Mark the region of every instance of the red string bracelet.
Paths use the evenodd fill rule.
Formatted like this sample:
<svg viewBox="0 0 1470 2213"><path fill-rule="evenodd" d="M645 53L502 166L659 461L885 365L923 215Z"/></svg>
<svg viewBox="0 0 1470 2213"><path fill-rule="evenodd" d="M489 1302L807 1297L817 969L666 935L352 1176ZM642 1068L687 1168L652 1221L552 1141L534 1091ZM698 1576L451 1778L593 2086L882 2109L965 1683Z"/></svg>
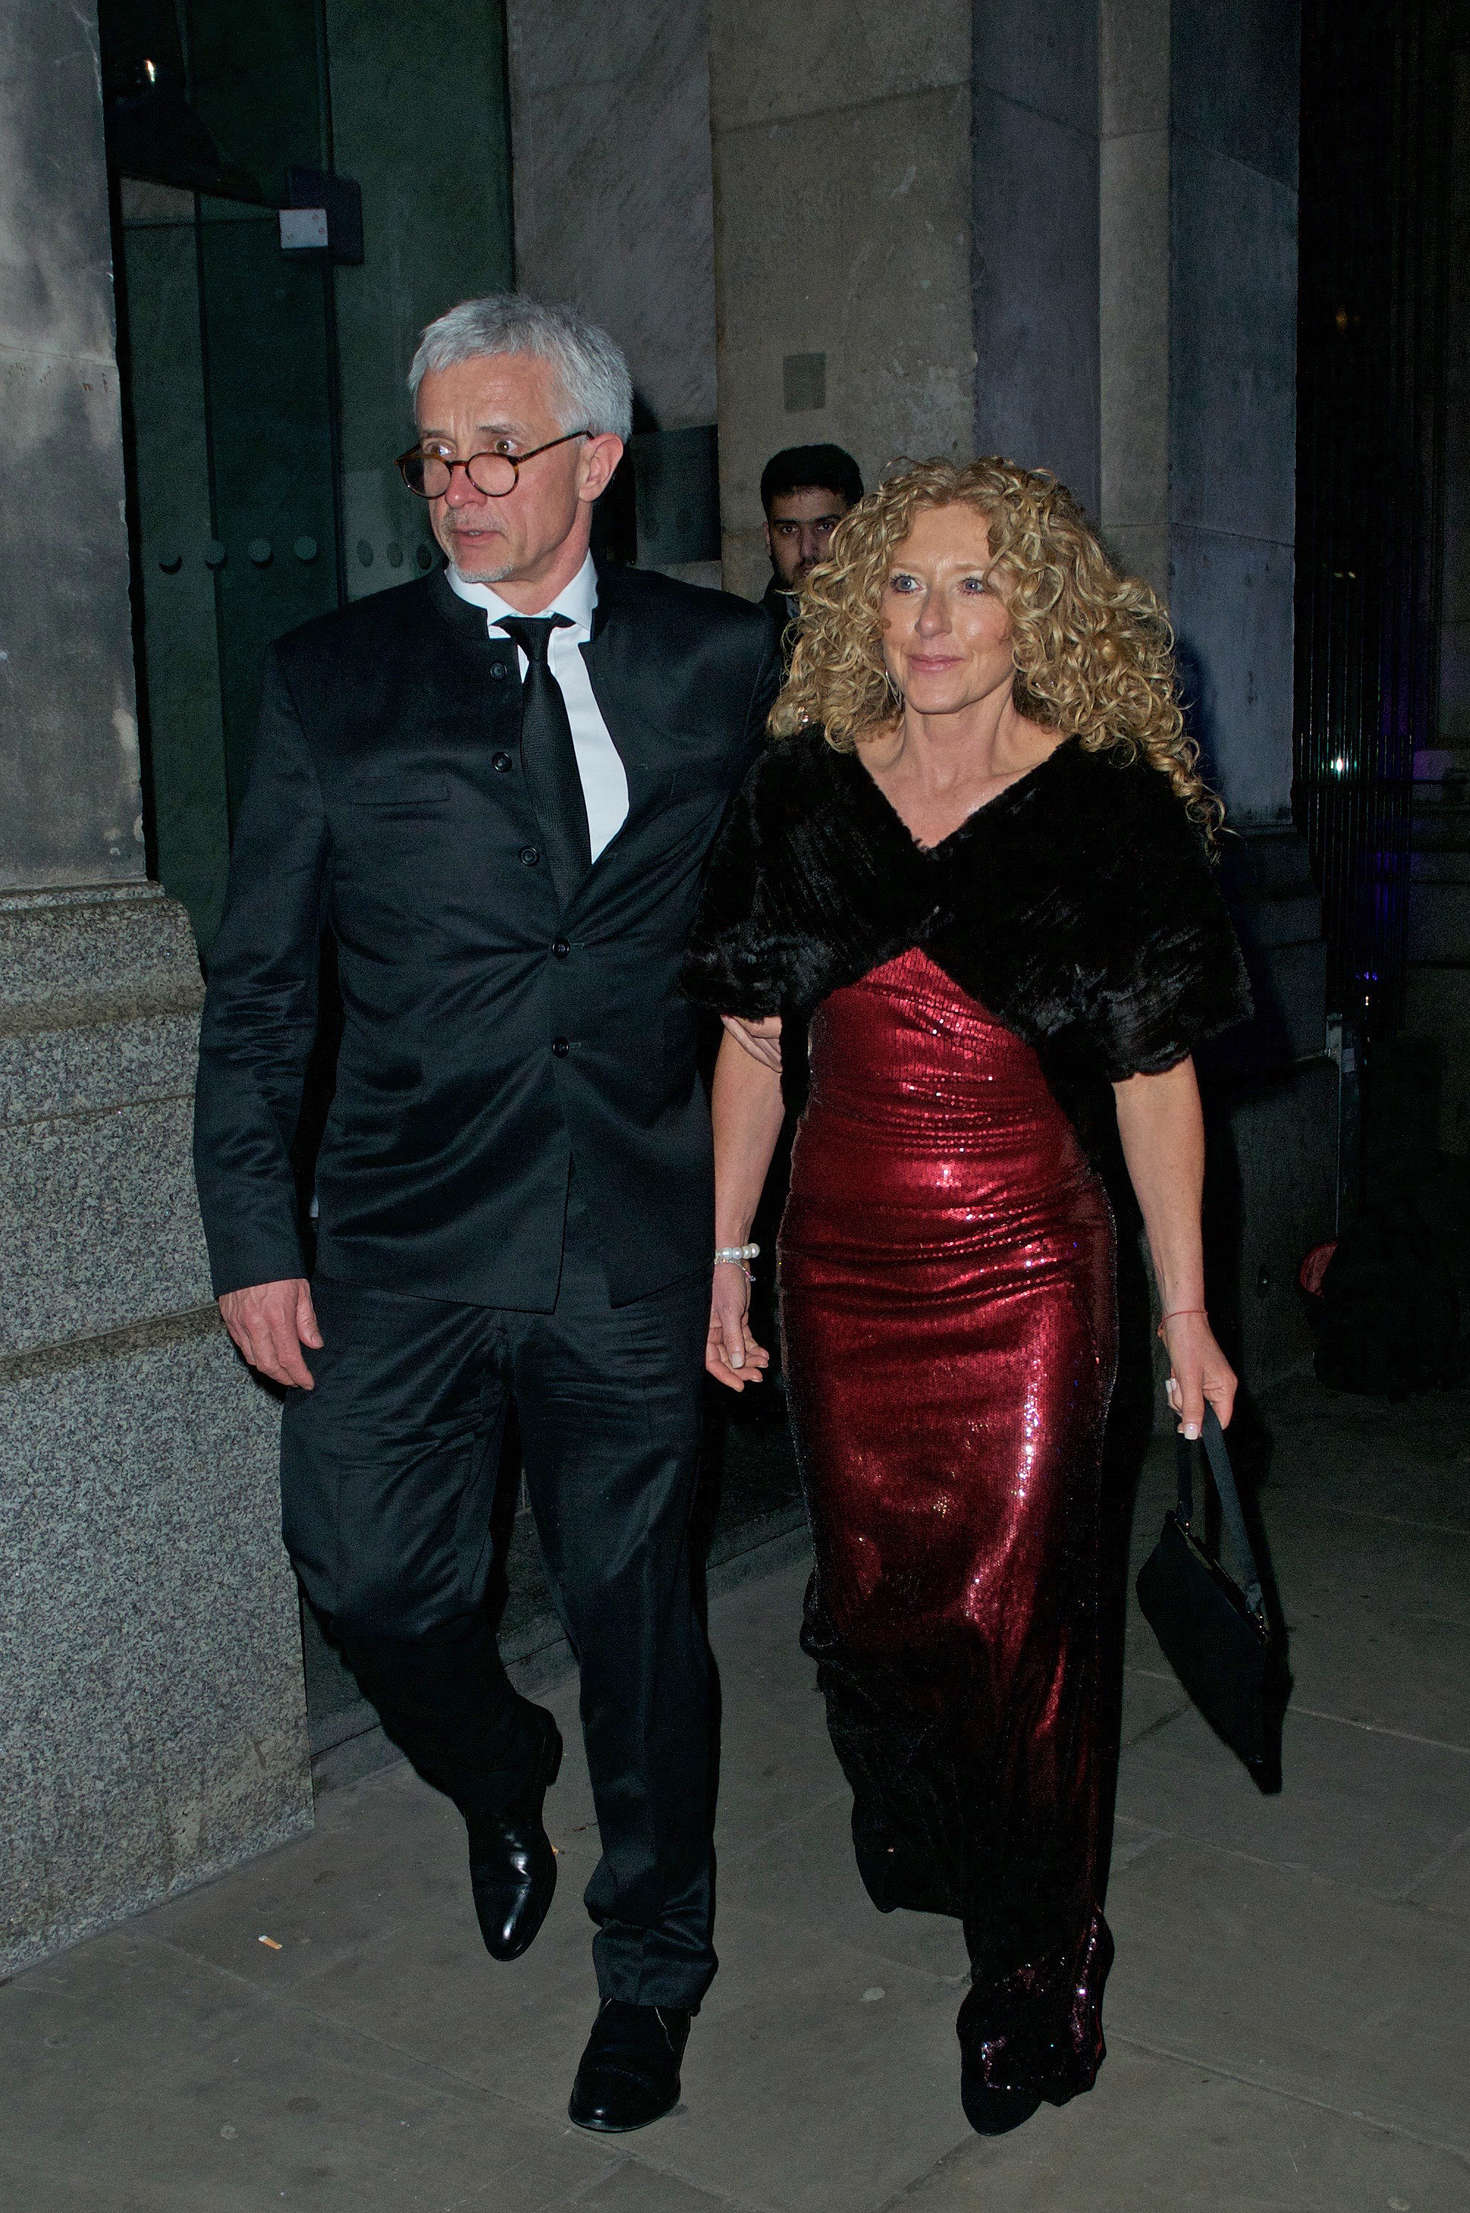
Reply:
<svg viewBox="0 0 1470 2213"><path fill-rule="evenodd" d="M1179 1309L1163 1315L1156 1333L1160 1341L1164 1341L1164 1330L1166 1323L1170 1320L1190 1315L1207 1316L1207 1309Z"/></svg>

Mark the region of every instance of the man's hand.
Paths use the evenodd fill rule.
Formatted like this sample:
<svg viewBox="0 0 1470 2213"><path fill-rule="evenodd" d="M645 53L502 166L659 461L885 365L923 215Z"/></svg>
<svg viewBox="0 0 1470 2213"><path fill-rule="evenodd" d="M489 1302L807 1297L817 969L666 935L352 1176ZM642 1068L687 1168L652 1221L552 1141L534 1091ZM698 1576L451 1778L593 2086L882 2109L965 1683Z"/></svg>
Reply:
<svg viewBox="0 0 1470 2213"><path fill-rule="evenodd" d="M726 1031L751 1057L769 1069L779 1072L782 1066L781 1039L782 1017L774 1016L754 1020L722 1014L721 1021Z"/></svg>
<svg viewBox="0 0 1470 2213"><path fill-rule="evenodd" d="M229 1334L248 1363L264 1376L284 1385L310 1390L315 1384L301 1352L303 1347L322 1348L323 1342L306 1279L292 1278L236 1290L223 1294L218 1301Z"/></svg>

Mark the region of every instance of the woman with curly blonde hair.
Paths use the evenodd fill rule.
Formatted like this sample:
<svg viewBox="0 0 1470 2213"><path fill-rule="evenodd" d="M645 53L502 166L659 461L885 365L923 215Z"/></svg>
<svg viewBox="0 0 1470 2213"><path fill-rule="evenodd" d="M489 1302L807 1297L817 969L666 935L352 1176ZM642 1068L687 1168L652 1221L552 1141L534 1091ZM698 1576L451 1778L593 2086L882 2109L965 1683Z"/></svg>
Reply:
<svg viewBox="0 0 1470 2213"><path fill-rule="evenodd" d="M759 1378L767 1357L747 1326L749 1228L781 1122L780 1021L808 1023L809 1095L796 1136L779 1246L786 1382L816 1551L804 1630L848 1782L858 1869L874 1901L959 1917L972 1968L959 2023L962 2105L976 2130L996 2134L1092 2085L1103 2051L1100 2002L1113 1944L1102 1914L1115 1762L1102 1660L1122 1593L1102 1525L1101 1442L1115 1370L1114 1228L1085 1137L1109 1095L1154 1262L1177 1422L1197 1436L1207 1402L1228 1422L1236 1382L1208 1326L1199 1228L1204 1137L1190 1048L1248 1010L1238 951L1213 884L1207 850L1221 811L1199 777L1175 698L1168 619L1148 587L1115 571L1071 496L1050 475L990 459L908 467L849 513L804 589L799 639L768 747L733 806L713 854L685 988L728 1020L714 1083L718 1242L707 1367L735 1390Z"/></svg>
<svg viewBox="0 0 1470 2213"><path fill-rule="evenodd" d="M987 519L991 585L1004 597L1011 624L1012 702L1018 715L1048 730L1077 734L1087 751L1115 745L1130 759L1141 753L1164 772L1197 821L1213 832L1223 812L1196 772L1197 748L1185 735L1175 689L1171 631L1167 616L1149 585L1116 572L1072 497L1050 474L987 457L962 468L940 461L925 462L888 481L833 541L830 560L813 575L804 597L799 645L770 728L783 736L820 724L830 745L843 751L892 724L897 700L883 653L882 593L895 548L907 537L917 513L943 504L966 503Z"/></svg>

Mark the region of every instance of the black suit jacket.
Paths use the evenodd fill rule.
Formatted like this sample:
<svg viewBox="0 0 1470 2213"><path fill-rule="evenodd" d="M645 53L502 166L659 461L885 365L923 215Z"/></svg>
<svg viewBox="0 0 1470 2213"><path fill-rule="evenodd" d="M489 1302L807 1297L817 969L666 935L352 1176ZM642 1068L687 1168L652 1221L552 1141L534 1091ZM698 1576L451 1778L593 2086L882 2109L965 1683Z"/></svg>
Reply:
<svg viewBox="0 0 1470 2213"><path fill-rule="evenodd" d="M216 1292L304 1272L291 1153L316 1026L320 937L334 936L344 1018L334 1098L318 1158L319 1268L336 1278L439 1299L547 1310L554 1303L570 1164L590 1210L614 1301L622 1304L706 1263L712 1226L709 1114L695 1068L695 1015L676 987L705 857L728 798L752 759L779 678L769 620L750 604L639 571L605 569L585 663L599 707L628 774L629 817L563 907L543 858L519 760L520 695L514 649L436 573L304 625L272 650L254 770L238 825L225 916L213 950L203 1019L195 1133L196 1174Z"/></svg>
<svg viewBox="0 0 1470 2213"><path fill-rule="evenodd" d="M767 613L775 629L775 633L781 648L783 673L788 671L795 642L795 630L799 617L800 604L798 595L787 591L773 573L767 584L759 603Z"/></svg>

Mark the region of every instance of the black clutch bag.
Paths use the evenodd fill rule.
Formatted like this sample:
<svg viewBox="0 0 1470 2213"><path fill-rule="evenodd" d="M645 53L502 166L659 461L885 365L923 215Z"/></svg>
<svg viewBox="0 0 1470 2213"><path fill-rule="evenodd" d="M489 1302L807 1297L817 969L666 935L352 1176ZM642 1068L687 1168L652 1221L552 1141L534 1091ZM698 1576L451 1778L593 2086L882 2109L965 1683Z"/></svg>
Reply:
<svg viewBox="0 0 1470 2213"><path fill-rule="evenodd" d="M1280 1789L1280 1701L1276 1691L1282 1672L1262 1598L1261 1583L1218 1418L1208 1408L1198 1446L1178 1438L1178 1504L1166 1513L1161 1538L1139 1572L1136 1588L1140 1605L1169 1662L1196 1708L1242 1761L1263 1792ZM1192 1463L1202 1448L1220 1501L1222 1526L1240 1575L1238 1581L1196 1533Z"/></svg>

